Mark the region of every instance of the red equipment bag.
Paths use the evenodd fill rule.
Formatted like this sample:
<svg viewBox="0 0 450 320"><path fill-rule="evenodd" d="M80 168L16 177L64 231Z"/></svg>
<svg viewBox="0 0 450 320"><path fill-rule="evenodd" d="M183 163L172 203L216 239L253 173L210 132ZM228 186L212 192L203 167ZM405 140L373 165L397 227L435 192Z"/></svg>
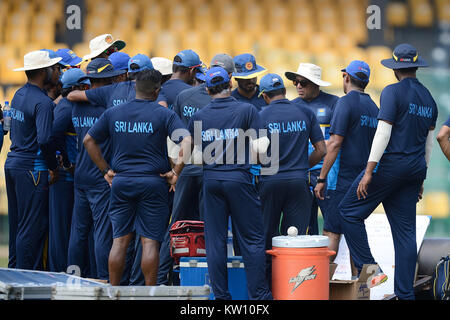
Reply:
<svg viewBox="0 0 450 320"><path fill-rule="evenodd" d="M179 257L195 257L206 256L204 232L204 221L198 221L182 220L174 223L169 231L170 235L170 255L178 262Z"/></svg>

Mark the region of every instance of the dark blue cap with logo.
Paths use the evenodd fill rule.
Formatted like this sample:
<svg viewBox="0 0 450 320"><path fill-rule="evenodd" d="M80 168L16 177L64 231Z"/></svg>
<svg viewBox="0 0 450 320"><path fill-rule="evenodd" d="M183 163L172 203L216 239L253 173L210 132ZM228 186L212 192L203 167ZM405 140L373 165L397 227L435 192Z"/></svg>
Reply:
<svg viewBox="0 0 450 320"><path fill-rule="evenodd" d="M344 69L340 71L345 72L354 78L361 81L365 82L369 82L370 74L370 68L368 64L366 62L358 60L354 60Z"/></svg>
<svg viewBox="0 0 450 320"><path fill-rule="evenodd" d="M214 67L209 69L206 73L205 78L206 86L208 87L212 87L226 83L230 82L230 78L227 71L224 68L220 67Z"/></svg>
<svg viewBox="0 0 450 320"><path fill-rule="evenodd" d="M62 48L64 49L59 49L54 53L63 59L61 61L60 63L65 65L66 66L72 66L72 67L80 65L83 61L82 58L78 57L73 51L67 48Z"/></svg>
<svg viewBox="0 0 450 320"><path fill-rule="evenodd" d="M190 68L195 67L199 67L203 64L200 59L197 53L190 49L181 51L174 57L173 64ZM182 61L177 61L180 60Z"/></svg>
<svg viewBox="0 0 450 320"><path fill-rule="evenodd" d="M261 78L260 84L259 87L259 92L260 90L259 96L263 93L285 88L284 83L282 79L279 75L273 73L269 73Z"/></svg>
<svg viewBox="0 0 450 320"><path fill-rule="evenodd" d="M411 45L404 43L406 44L401 44L395 47L392 58L382 60L381 63L384 66L391 69L398 69L418 67L428 67L427 62L420 57L419 57L417 49Z"/></svg>
<svg viewBox="0 0 450 320"><path fill-rule="evenodd" d="M115 70L110 60L103 58L96 58L89 63L86 68L86 76L82 77L81 80L88 79L95 79L108 78L117 76L126 72L126 70Z"/></svg>
<svg viewBox="0 0 450 320"><path fill-rule="evenodd" d="M145 70L150 70L154 69L153 64L151 61L151 59L147 56L143 54L137 54L129 59L128 64L128 72L130 73L134 73L139 72ZM136 69L131 69L131 64L136 64L140 68Z"/></svg>
<svg viewBox="0 0 450 320"><path fill-rule="evenodd" d="M126 53L121 51L117 51L117 52L112 53L108 58L111 62L115 70L128 70L128 63L130 59L130 56Z"/></svg>
<svg viewBox="0 0 450 320"><path fill-rule="evenodd" d="M206 77L206 72L208 71L207 69L203 67L199 67L197 72L196 74L196 78L201 81L205 81Z"/></svg>

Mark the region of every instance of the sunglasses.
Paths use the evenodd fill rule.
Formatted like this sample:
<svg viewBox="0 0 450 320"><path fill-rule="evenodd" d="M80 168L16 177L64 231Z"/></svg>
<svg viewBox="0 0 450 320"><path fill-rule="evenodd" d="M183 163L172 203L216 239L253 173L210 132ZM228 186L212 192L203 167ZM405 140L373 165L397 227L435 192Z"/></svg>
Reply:
<svg viewBox="0 0 450 320"><path fill-rule="evenodd" d="M311 84L311 81L307 80L293 80L294 87L295 86L297 87L299 83L301 87L306 87Z"/></svg>

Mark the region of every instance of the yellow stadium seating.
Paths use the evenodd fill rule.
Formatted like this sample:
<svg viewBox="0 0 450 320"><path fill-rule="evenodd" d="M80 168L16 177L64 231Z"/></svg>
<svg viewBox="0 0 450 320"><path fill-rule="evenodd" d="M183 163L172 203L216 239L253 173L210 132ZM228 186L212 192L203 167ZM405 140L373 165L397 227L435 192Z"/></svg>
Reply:
<svg viewBox="0 0 450 320"><path fill-rule="evenodd" d="M229 33L225 32L216 31L210 33L207 39L209 56L212 57L216 54L219 53L227 53L231 55L232 55L231 49L232 50L231 36Z"/></svg>
<svg viewBox="0 0 450 320"><path fill-rule="evenodd" d="M314 33L309 37L308 46L309 51L315 54L320 53L329 48L331 43L332 43L331 40L326 33Z"/></svg>
<svg viewBox="0 0 450 320"><path fill-rule="evenodd" d="M386 20L389 26L396 27L403 27L407 25L408 21L408 8L406 4L402 2L391 2L393 3L388 3L386 9Z"/></svg>
<svg viewBox="0 0 450 320"><path fill-rule="evenodd" d="M435 0L436 2L436 13L437 17L440 22L449 23L450 23L450 0Z"/></svg>
<svg viewBox="0 0 450 320"><path fill-rule="evenodd" d="M410 0L411 7L412 21L413 24L418 27L430 27L433 25L433 21L434 17L432 8L430 2L427 0Z"/></svg>

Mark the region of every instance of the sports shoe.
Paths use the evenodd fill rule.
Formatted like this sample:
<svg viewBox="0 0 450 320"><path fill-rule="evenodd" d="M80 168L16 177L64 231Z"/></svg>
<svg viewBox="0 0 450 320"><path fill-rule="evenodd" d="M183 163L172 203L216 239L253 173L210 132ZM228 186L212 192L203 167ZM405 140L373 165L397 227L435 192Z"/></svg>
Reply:
<svg viewBox="0 0 450 320"><path fill-rule="evenodd" d="M369 285L369 289L379 285L387 281L388 277L387 275L383 273L381 269L377 269L379 270L371 277Z"/></svg>

